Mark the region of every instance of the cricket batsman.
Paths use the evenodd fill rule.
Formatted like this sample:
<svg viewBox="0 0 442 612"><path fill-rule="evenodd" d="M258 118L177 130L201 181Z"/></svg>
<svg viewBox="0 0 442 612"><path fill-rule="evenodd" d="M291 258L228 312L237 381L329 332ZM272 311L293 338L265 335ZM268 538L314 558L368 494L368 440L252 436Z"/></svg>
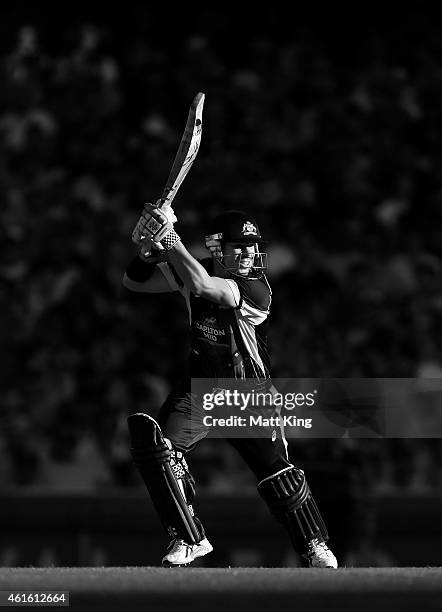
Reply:
<svg viewBox="0 0 442 612"><path fill-rule="evenodd" d="M195 484L186 460L187 453L209 433L202 420L194 419L197 400L191 390L191 378L214 380L241 379L256 381L256 388L272 388L266 331L271 305L272 293L266 277L266 254L262 249L263 240L256 222L248 213L240 211L225 211L214 219L205 239L210 256L201 260L196 260L186 248L174 227L177 219L172 208L146 204L131 238L138 246L138 253L129 264L124 275L123 284L129 290L148 293L177 292L183 296L188 308L192 339L190 357L186 373L171 392L160 410L157 421L145 413L132 414L128 419L133 459L145 483L157 513L171 541L161 563L166 567L186 566L213 550L202 525L194 510ZM327 545L328 536L326 527L307 483L305 473L293 464L287 455L287 445L282 428L270 430L268 437L249 437L229 439L256 477L258 491L272 513L286 528L293 545L306 567L337 568L337 560ZM206 333L208 320L213 333Z"/></svg>

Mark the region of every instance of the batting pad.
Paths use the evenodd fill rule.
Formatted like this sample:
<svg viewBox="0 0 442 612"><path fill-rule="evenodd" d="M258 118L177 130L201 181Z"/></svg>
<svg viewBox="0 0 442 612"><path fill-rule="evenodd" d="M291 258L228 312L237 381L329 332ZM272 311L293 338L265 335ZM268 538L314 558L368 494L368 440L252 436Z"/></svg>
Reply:
<svg viewBox="0 0 442 612"><path fill-rule="evenodd" d="M137 413L128 417L128 425L132 441L131 454L148 490L154 506L165 529L171 537L183 539L188 543L198 543L202 538L178 482L171 465L171 452L163 436L159 425L152 417L143 413Z"/></svg>

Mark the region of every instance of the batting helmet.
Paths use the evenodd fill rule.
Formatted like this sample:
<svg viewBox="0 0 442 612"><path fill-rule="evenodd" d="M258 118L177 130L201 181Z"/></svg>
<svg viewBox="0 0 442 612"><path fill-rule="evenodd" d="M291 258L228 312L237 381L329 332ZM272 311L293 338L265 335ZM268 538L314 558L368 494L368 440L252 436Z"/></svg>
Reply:
<svg viewBox="0 0 442 612"><path fill-rule="evenodd" d="M210 233L205 238L206 246L211 252L214 257L231 273L235 273L237 266L227 266L225 260L223 249L224 244L228 242L239 244L250 244L257 245L255 248L255 257L252 269L253 273L248 278L261 276L266 271L266 253L260 252L258 246L264 243L258 225L252 216L245 212L236 210L228 210L216 216L211 224Z"/></svg>
<svg viewBox="0 0 442 612"><path fill-rule="evenodd" d="M242 211L234 210L228 210L216 216L211 225L210 235L222 241L220 242L251 243L263 243L260 231L256 222L250 215Z"/></svg>

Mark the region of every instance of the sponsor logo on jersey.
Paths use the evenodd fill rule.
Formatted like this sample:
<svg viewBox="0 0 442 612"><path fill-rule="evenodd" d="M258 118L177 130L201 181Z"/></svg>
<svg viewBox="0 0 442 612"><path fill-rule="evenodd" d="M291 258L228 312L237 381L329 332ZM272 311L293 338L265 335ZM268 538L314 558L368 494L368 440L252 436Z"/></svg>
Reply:
<svg viewBox="0 0 442 612"><path fill-rule="evenodd" d="M195 321L195 327L202 333L205 338L214 342L218 342L218 337L224 337L226 333L224 328L216 327L217 322L216 317L205 317L203 322Z"/></svg>
<svg viewBox="0 0 442 612"><path fill-rule="evenodd" d="M248 221L243 224L242 234L245 235L257 235L257 230L254 224L249 221Z"/></svg>

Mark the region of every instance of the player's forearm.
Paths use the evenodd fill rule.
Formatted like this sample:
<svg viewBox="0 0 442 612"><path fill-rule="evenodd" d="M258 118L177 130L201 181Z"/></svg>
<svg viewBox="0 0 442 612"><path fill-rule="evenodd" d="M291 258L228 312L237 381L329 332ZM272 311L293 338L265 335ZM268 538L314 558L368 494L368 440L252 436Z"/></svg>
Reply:
<svg viewBox="0 0 442 612"><path fill-rule="evenodd" d="M184 284L194 295L201 295L204 291L211 283L211 278L205 269L188 251L180 240L167 252L167 257Z"/></svg>

